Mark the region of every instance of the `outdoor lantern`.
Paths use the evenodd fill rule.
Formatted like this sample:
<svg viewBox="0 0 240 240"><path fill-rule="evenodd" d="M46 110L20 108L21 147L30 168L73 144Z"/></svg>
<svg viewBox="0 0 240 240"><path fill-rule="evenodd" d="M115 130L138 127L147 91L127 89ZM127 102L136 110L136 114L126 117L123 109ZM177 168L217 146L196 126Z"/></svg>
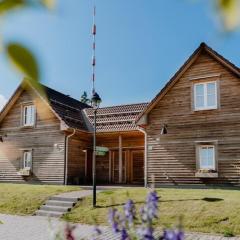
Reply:
<svg viewBox="0 0 240 240"><path fill-rule="evenodd" d="M101 99L97 92L94 92L92 96L91 103L92 101L92 106L94 109L98 109L102 100Z"/></svg>
<svg viewBox="0 0 240 240"><path fill-rule="evenodd" d="M164 124L161 130L161 135L163 135L167 134L167 126L168 125Z"/></svg>

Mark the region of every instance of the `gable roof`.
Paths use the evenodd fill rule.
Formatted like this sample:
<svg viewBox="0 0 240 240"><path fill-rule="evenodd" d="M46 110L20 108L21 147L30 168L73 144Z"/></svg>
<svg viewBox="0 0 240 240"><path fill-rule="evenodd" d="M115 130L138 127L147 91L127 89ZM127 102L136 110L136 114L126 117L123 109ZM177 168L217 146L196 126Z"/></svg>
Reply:
<svg viewBox="0 0 240 240"><path fill-rule="evenodd" d="M86 108L90 108L90 106L79 101L69 96L59 92L41 84L39 84L39 89L33 86L29 81L25 80L25 81L21 83L8 102L2 110L0 114L0 122L2 121L18 98L24 89L28 86L32 88L37 94L50 108L57 118L65 124L67 128L74 128L83 131L88 131L88 127L84 118L84 115L82 110Z"/></svg>
<svg viewBox="0 0 240 240"><path fill-rule="evenodd" d="M136 124L141 125L139 122L142 117L150 112L162 98L175 84L179 79L193 63L203 51L207 52L210 56L212 56L215 60L219 62L232 72L234 74L240 77L240 69L228 60L208 46L206 43L201 43L200 45L187 60L182 66L167 83L161 90L148 105L145 109L138 117L136 120Z"/></svg>
<svg viewBox="0 0 240 240"><path fill-rule="evenodd" d="M88 129L82 110L86 108L90 108L90 106L79 101L69 96L50 88L43 85L41 85L48 99L47 99L50 105L54 111L60 118L68 127L73 128L80 130L88 131Z"/></svg>
<svg viewBox="0 0 240 240"><path fill-rule="evenodd" d="M108 107L99 108L97 114L97 132L114 132L129 131L133 131L138 130L138 128L135 122L140 113L144 110L148 103L140 103L136 104L133 104L123 105ZM94 110L91 108L89 108L84 110L85 113L90 123L93 125L94 117Z"/></svg>

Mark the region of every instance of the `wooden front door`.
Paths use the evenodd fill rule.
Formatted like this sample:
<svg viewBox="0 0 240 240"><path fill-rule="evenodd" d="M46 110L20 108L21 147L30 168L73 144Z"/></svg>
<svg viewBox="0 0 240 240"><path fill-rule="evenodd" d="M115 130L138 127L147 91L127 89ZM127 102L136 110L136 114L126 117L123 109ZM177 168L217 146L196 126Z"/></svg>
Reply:
<svg viewBox="0 0 240 240"><path fill-rule="evenodd" d="M112 151L111 154L112 154L111 158L112 170L112 183L119 183L119 152L117 151ZM126 151L123 151L122 154L122 182L120 183L126 183Z"/></svg>
<svg viewBox="0 0 240 240"><path fill-rule="evenodd" d="M131 151L131 183L136 184L143 184L144 182L144 151L142 150L135 150Z"/></svg>

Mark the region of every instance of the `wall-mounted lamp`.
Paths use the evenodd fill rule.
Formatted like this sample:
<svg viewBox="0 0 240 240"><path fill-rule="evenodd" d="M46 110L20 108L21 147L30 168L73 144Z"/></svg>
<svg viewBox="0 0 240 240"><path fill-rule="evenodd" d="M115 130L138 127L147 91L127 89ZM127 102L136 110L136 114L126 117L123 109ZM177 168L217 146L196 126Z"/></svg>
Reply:
<svg viewBox="0 0 240 240"><path fill-rule="evenodd" d="M168 133L167 126L166 124L163 124L163 126L161 130L161 135L164 135Z"/></svg>
<svg viewBox="0 0 240 240"><path fill-rule="evenodd" d="M64 150L61 146L60 144L56 143L54 145L54 149L55 149L60 152L62 152Z"/></svg>

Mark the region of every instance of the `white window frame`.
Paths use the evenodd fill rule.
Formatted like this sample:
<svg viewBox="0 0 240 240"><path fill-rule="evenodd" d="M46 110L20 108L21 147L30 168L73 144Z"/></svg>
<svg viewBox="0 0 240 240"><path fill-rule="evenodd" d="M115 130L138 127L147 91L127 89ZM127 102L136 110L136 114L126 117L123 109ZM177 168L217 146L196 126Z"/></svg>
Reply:
<svg viewBox="0 0 240 240"><path fill-rule="evenodd" d="M29 149L25 149L27 150L23 150L23 169L28 169L28 170L32 169L32 158L33 160L32 153L32 148L31 150ZM27 164L26 163L27 159L26 159L28 154L30 154L30 166Z"/></svg>
<svg viewBox="0 0 240 240"><path fill-rule="evenodd" d="M215 145L199 145L198 148L198 157L199 165L199 169L210 170L216 170L216 149ZM201 149L203 149L204 148L212 148L213 150L213 165L207 168L203 168L201 164Z"/></svg>
<svg viewBox="0 0 240 240"><path fill-rule="evenodd" d="M23 106L22 117L22 122L24 127L33 127L35 125L36 117L36 108L34 104L27 104L29 105L25 105ZM31 108L31 111L32 115L30 117L31 120L28 123L27 115L28 114L26 114L28 110L26 109Z"/></svg>
<svg viewBox="0 0 240 240"><path fill-rule="evenodd" d="M194 109L195 111L204 110L217 109L218 107L218 94L217 81L210 81L206 82L196 83L194 85ZM209 84L210 83L214 83L215 85L215 105L213 106L207 106L207 84ZM200 86L198 85L203 85L204 91L203 90L204 102L204 106L202 107L197 107L197 97L196 90L197 86Z"/></svg>

